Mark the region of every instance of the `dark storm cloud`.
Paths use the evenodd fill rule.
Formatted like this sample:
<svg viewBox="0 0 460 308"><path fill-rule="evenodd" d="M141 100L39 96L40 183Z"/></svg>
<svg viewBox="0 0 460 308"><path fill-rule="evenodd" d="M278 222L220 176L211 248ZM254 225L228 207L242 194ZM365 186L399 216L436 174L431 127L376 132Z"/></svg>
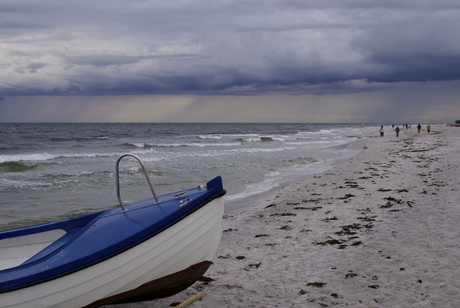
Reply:
<svg viewBox="0 0 460 308"><path fill-rule="evenodd" d="M287 0L283 1L152 1L132 0L90 1L83 0L79 2L16 0L0 2L0 96L45 94L60 95L72 94L91 95L118 94L255 94L271 92L311 93L315 94L372 91L372 83L392 83L410 81L443 81L460 79L460 4L456 1L360 1L356 0L332 1Z"/></svg>
<svg viewBox="0 0 460 308"><path fill-rule="evenodd" d="M136 63L143 59L147 59L152 57L147 56L135 57L131 56L119 55L114 55L100 54L98 55L88 55L76 56L69 60L74 63L72 64L79 65L102 66L112 65L116 65L131 64Z"/></svg>

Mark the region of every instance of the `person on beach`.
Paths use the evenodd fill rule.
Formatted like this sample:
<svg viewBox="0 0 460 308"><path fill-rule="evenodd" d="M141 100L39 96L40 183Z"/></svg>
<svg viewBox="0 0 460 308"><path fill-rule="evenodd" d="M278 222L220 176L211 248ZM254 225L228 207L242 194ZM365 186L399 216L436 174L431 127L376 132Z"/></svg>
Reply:
<svg viewBox="0 0 460 308"><path fill-rule="evenodd" d="M384 136L384 130L383 125L382 125L379 130L381 138L382 137Z"/></svg>
<svg viewBox="0 0 460 308"><path fill-rule="evenodd" d="M427 128L427 132L430 133L431 127L428 123Z"/></svg>
<svg viewBox="0 0 460 308"><path fill-rule="evenodd" d="M419 134L421 130L421 126L419 123L417 127L418 132Z"/></svg>
<svg viewBox="0 0 460 308"><path fill-rule="evenodd" d="M399 137L399 133L400 131L399 126L396 126L395 130L394 130L396 133L396 137Z"/></svg>

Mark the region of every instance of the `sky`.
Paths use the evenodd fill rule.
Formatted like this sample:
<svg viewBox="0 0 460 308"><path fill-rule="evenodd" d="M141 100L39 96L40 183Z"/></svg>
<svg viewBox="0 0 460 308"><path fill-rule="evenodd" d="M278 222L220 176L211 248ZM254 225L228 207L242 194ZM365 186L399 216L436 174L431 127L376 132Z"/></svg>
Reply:
<svg viewBox="0 0 460 308"><path fill-rule="evenodd" d="M460 119L460 0L342 0L338 1L316 0L83 0L76 1L47 0L0 0L0 122L312 122L369 123L450 123Z"/></svg>

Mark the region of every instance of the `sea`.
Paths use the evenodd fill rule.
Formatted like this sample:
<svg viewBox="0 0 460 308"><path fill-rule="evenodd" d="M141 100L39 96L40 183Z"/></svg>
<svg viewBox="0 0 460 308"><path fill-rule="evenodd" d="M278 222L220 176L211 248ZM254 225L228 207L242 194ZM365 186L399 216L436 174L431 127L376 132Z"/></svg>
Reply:
<svg viewBox="0 0 460 308"><path fill-rule="evenodd" d="M234 213L251 206L261 197L293 182L327 170L336 164L356 154L359 149L350 145L359 140L378 135L379 126L374 124L240 123L0 123L0 230L61 219L118 206L115 163L122 154L134 154L142 160L157 195L169 193L203 185L216 176L221 176L227 193L225 197L225 213ZM131 157L125 157L120 162L120 193L124 204L153 197L139 163Z"/></svg>

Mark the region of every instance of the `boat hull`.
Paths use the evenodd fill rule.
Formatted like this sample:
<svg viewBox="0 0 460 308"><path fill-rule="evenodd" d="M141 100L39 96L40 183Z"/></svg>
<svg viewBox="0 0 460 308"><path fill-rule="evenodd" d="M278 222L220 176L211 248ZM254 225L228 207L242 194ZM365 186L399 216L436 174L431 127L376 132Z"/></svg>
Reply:
<svg viewBox="0 0 460 308"><path fill-rule="evenodd" d="M0 294L0 307L96 307L106 304L145 300L168 296L181 291L192 284L203 275L212 262L220 241L222 233L222 220L224 204L223 196L211 201L173 225L152 237L133 247L110 258L64 276L27 287Z"/></svg>
<svg viewBox="0 0 460 308"><path fill-rule="evenodd" d="M200 279L213 262L205 261L192 266L184 270L153 281L145 284L134 290L129 291L125 293L116 295L111 298L106 298L84 307L85 308L93 308L108 304L117 304L139 302L157 299L170 296L180 292L188 288L195 282Z"/></svg>

